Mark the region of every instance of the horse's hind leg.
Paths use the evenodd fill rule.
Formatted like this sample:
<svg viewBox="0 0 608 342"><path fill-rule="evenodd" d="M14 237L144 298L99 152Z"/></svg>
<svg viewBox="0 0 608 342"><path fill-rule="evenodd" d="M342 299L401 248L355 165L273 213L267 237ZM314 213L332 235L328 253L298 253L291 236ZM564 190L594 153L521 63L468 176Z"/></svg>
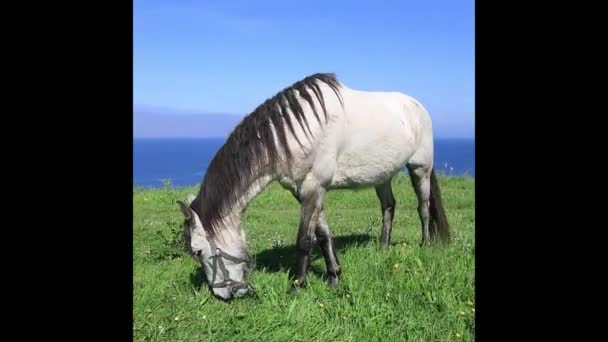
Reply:
<svg viewBox="0 0 608 342"><path fill-rule="evenodd" d="M412 164L408 164L407 166L412 184L418 199L418 212L421 223L422 235L422 240L421 245L430 244L430 238L429 225L430 221L430 212L429 208L430 202L430 187L431 185L430 180L431 168L427 166Z"/></svg>
<svg viewBox="0 0 608 342"><path fill-rule="evenodd" d="M326 221L323 206L321 209L315 229L315 234L323 255L326 265L328 282L330 286L334 287L337 286L341 272L339 262L329 227ZM302 202L299 195L294 189L290 189L291 192L295 199L301 204Z"/></svg>
<svg viewBox="0 0 608 342"><path fill-rule="evenodd" d="M381 246L384 248L388 248L390 243L392 227L393 220L396 203L392 190L391 179L384 183L375 187L376 193L380 201L381 205L381 209L383 217L382 223L381 238Z"/></svg>

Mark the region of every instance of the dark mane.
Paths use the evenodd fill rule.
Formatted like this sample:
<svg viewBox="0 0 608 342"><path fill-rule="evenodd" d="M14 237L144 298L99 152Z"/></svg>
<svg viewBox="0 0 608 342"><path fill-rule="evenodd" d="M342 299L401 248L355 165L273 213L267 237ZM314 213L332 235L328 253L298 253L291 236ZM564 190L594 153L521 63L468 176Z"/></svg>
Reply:
<svg viewBox="0 0 608 342"><path fill-rule="evenodd" d="M321 117L313 100L314 95L321 105L323 118L327 119L327 115L324 98L318 82L322 82L330 86L342 104L339 92L339 84L334 74L319 73L309 76L284 89L271 98L268 99L240 122L231 133L226 142L218 151L210 163L196 199L191 203L191 208L198 213L205 230L213 237L218 230L223 211L235 205L238 200L237 196L248 188L256 178L262 168L269 167L275 170L281 162L281 151L288 162L291 158L291 153L287 145L287 134L291 133L295 138L294 118L307 135L312 133L297 96L298 95L310 104L317 120L321 123ZM275 141L275 132L278 139L278 145Z"/></svg>

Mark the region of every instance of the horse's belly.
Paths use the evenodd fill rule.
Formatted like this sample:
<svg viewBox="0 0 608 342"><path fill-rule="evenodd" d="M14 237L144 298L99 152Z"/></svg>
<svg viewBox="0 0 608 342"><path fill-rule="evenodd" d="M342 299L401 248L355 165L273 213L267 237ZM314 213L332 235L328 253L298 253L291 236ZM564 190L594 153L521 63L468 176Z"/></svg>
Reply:
<svg viewBox="0 0 608 342"><path fill-rule="evenodd" d="M412 144L403 144L386 142L372 147L345 151L338 157L336 170L332 182L332 188L354 187L361 186L361 187L380 184L391 178L404 167L409 159L415 151Z"/></svg>

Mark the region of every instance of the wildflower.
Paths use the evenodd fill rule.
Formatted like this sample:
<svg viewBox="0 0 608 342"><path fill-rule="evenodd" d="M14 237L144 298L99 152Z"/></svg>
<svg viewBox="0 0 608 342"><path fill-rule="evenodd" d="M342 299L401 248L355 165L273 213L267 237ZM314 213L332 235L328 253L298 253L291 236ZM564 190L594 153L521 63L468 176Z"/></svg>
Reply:
<svg viewBox="0 0 608 342"><path fill-rule="evenodd" d="M299 281L300 280L296 279L292 282L296 285L300 284L299 283Z"/></svg>
<svg viewBox="0 0 608 342"><path fill-rule="evenodd" d="M471 310L474 314L475 312L475 308L472 308Z"/></svg>
<svg viewBox="0 0 608 342"><path fill-rule="evenodd" d="M457 338L461 338L462 335L461 334L457 332L455 335Z"/></svg>
<svg viewBox="0 0 608 342"><path fill-rule="evenodd" d="M397 263L392 266L396 269L398 269L400 265L398 264L400 263Z"/></svg>
<svg viewBox="0 0 608 342"><path fill-rule="evenodd" d="M459 313L461 315L465 315L465 312L462 310L460 310Z"/></svg>
<svg viewBox="0 0 608 342"><path fill-rule="evenodd" d="M173 319L176 321L180 320L179 319L179 317L177 316Z"/></svg>
<svg viewBox="0 0 608 342"><path fill-rule="evenodd" d="M471 306L473 305L473 302L470 300L468 300L467 303L470 307Z"/></svg>
<svg viewBox="0 0 608 342"><path fill-rule="evenodd" d="M319 303L319 307L323 308L324 306L324 304L323 303Z"/></svg>
<svg viewBox="0 0 608 342"><path fill-rule="evenodd" d="M348 294L346 294L346 298L350 298L350 295Z"/></svg>
<svg viewBox="0 0 608 342"><path fill-rule="evenodd" d="M202 318L204 320L206 320L207 316L205 315L203 315Z"/></svg>

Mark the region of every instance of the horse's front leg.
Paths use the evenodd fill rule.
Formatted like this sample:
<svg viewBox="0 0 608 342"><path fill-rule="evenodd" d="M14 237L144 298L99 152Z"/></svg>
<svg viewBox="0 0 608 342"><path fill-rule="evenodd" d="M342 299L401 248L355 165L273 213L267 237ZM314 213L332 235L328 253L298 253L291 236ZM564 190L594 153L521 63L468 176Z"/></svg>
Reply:
<svg viewBox="0 0 608 342"><path fill-rule="evenodd" d="M339 262L332 237L327 223L325 217L323 209L322 209L316 226L315 233L325 260L327 272L327 278L328 282L331 287L337 287L339 280L341 271Z"/></svg>
<svg viewBox="0 0 608 342"><path fill-rule="evenodd" d="M301 215L299 228L296 243L296 262L292 285L295 288L306 286L306 275L310 262L312 246L312 241L319 216L322 210L325 191L326 190L319 186L317 187L312 187L307 191L300 193L301 203Z"/></svg>
<svg viewBox="0 0 608 342"><path fill-rule="evenodd" d="M331 287L335 287L338 285L340 274L340 266L339 261L329 227L325 218L323 206L320 211L315 230L315 234L325 260L326 265L328 282ZM302 202L299 194L295 188L291 187L292 188L287 188L298 202L301 206Z"/></svg>

